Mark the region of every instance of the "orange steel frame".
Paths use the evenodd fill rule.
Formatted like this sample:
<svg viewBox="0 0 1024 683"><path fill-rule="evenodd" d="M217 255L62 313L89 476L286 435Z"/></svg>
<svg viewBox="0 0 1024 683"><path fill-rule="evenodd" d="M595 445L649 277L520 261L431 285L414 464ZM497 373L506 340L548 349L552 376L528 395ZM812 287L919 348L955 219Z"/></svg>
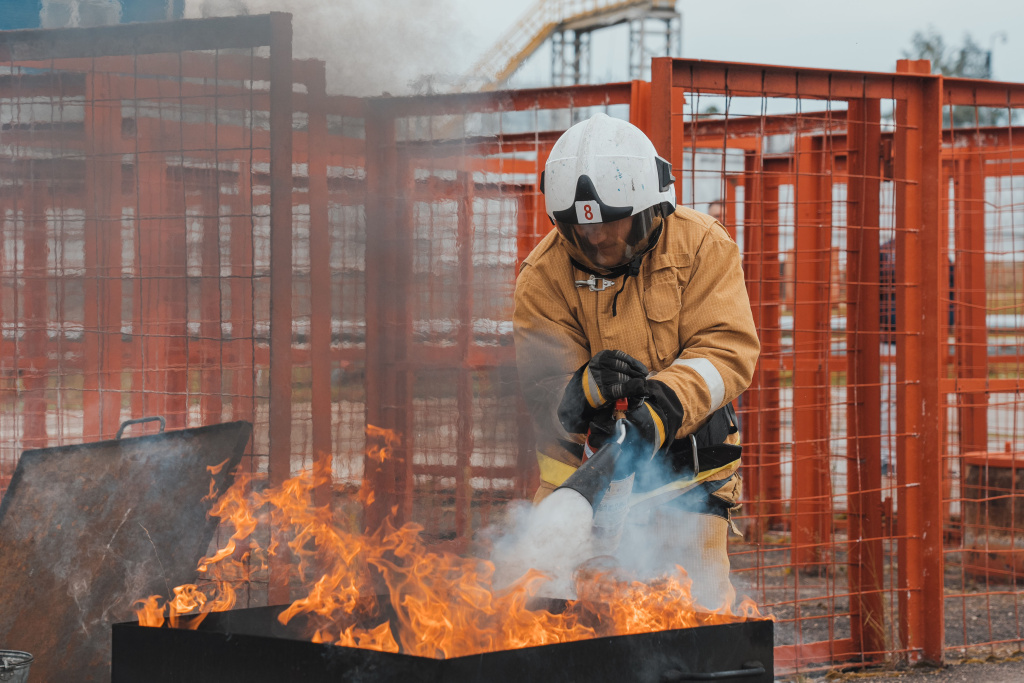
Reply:
<svg viewBox="0 0 1024 683"><path fill-rule="evenodd" d="M920 64L900 64L900 74L875 74L656 59L652 68L652 139L680 170L687 138L683 122L685 92L711 93L735 97L768 97L848 102L850 133L846 139L853 208L848 217L849 239L859 245L878 241L858 237L878 224L875 184L879 178L877 104L883 99L898 101L895 138L897 187L896 204L896 282L902 285L897 316L897 455L899 479L898 586L901 644L912 660L921 657L941 662L943 651L942 499L924 492L942 490L939 431L924 426L939 424L939 271L939 158L941 147L941 80L916 71ZM791 525L794 566L806 569L820 563L820 552L831 542L831 521L824 515L824 503L831 495L828 476L829 410L829 267L831 196L821 187L831 151L800 135L788 172L795 176L796 306L794 316L793 412L801 416L794 425ZM858 455L847 470L850 489L850 556L851 641L801 645L779 654L796 667L844 649L856 653L882 653L878 630L866 624L882 624L880 489L876 402L878 315L873 312L877 262L874 247L853 253L854 289L847 320L850 357L848 370L859 380L856 391L867 391L849 402L850 421L864 431L850 433L851 451ZM770 368L779 345L776 336L767 334L764 360L751 394L760 415L744 428L750 449L778 441L769 422L779 378ZM755 501L777 500L777 456L770 450L747 455ZM765 330L780 328L773 279L768 277L769 297L750 277L752 308ZM774 235L763 233L765 216L747 215L763 255L777 252ZM759 200L776 188L755 185L752 189ZM923 311L921 316L899 314L906 311Z"/></svg>
<svg viewBox="0 0 1024 683"><path fill-rule="evenodd" d="M364 458L362 525L414 521L418 477L453 480L452 550L461 550L479 525L473 507L488 503L473 478L502 476L515 481L515 495L528 498L536 483L530 428L520 405L515 465L475 464L474 374L514 366L512 347L480 345L473 339L475 198L493 191L474 180L476 172L534 178L500 186L498 193L515 199L518 261L550 230L536 180L560 130L540 130L453 141L403 139L397 122L474 114L628 106L630 120L645 130L682 178L685 156L699 148L743 150L743 168L727 187L727 211L737 210L736 187L743 188L744 266L763 349L753 383L743 399L747 519L754 544L780 529L791 533L789 568L800 574L824 576L838 547L847 554L850 637L779 645L776 657L782 669L896 656L940 661L945 653L943 574L954 500L950 448L946 441L946 395L955 397L959 453L989 449L988 394L1021 391L1020 379L989 379L990 364L986 319L984 180L994 164L1019 170L1010 127L979 131L967 146L942 126L943 106L1024 107L1024 86L932 77L921 62L901 62L895 75L655 58L652 81L461 95L364 99L327 95L323 62L292 60L289 16L278 15L85 30L0 33L0 63L29 69L0 82L0 97L85 97L84 134L42 139L15 129L0 132L4 142L80 150L87 184L76 192L55 182L0 196L3 211L26 206L35 223L25 227L20 308L0 312L4 324L14 324L15 340L0 334L0 371L21 378L22 447L46 447L59 439L47 429L48 377L73 368L83 374L84 439L111 438L121 421L123 373L131 372L130 415L165 414L170 428L189 425L189 371L199 368L200 421L218 422L225 410L255 418L258 399L268 402L268 479L273 485L292 475L293 371L310 368L311 445L319 505L332 500L332 369L340 363L364 363L365 422L400 434L389 459ZM413 204L435 197L456 200L458 280L454 345L429 347L414 340ZM46 210L66 204L86 210L83 342L73 361L53 360L49 310L62 288L48 273ZM365 349L332 344L331 203L365 204ZM416 373L441 368L456 376L455 465L416 462ZM842 103L846 110L719 120L689 116L685 107L691 93ZM266 112L265 128L135 116L132 135L123 134L122 100L170 99L207 109ZM883 334L895 339L897 506L895 529L883 503L881 395ZM140 244L133 245L148 276L134 278L130 321L122 315L122 156L135 155ZM895 180L896 331L880 329L880 186ZM846 373L846 540L841 540L831 504L832 377ZM186 313L186 192L198 191L203 229L199 334L190 334ZM268 337L266 343L235 334L258 320L252 220L265 207L270 212ZM781 187L793 186L794 279L792 347L786 347L783 320L786 281L779 269ZM838 302L832 260L832 187L846 183L846 296ZM295 294L293 211L309 206L308 296ZM947 325L946 187L955 181L955 323ZM230 316L220 312L217 223L230 223ZM793 414L791 495L784 495L782 389L791 380ZM170 169L161 154L185 148L190 156L213 164L214 171ZM833 351L832 310L846 304L845 356ZM762 142L773 134L794 134L791 153L767 156ZM287 600L281 555L271 569L270 600ZM295 341L293 301L309 316L308 344ZM269 45L269 58L196 51ZM341 117L364 122L364 137L351 137L328 125ZM884 636L888 598L896 601L898 645ZM454 181L423 181L414 172L421 167L454 171ZM887 588L884 563L889 543L896 545L896 578ZM363 169L363 180L340 181L328 171L339 166ZM219 191L230 163L240 164L233 194ZM894 130L882 126L882 102L897 103ZM257 368L269 371L269 390L262 396L254 380ZM307 115L305 129L292 127L293 111ZM269 89L242 87L246 81L268 81ZM252 194L255 183L269 186L269 196ZM29 174L11 158L12 175ZM222 337L221 324L231 323L232 339ZM130 340L120 336L125 321L133 328ZM306 165L305 181L292 168Z"/></svg>

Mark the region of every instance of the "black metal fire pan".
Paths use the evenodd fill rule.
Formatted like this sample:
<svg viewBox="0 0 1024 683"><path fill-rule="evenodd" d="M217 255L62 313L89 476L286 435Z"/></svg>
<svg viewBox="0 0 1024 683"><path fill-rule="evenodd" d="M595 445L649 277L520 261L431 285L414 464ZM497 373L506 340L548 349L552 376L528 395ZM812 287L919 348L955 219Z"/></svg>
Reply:
<svg viewBox="0 0 1024 683"><path fill-rule="evenodd" d="M172 587L195 580L197 561L206 554L218 521L208 517L212 477L215 497L231 483L230 470L239 463L253 427L247 422L235 422L132 438L24 451L0 507L0 645L34 654L32 681L109 681L111 624L134 618L133 602L152 594L168 595ZM207 466L224 465L214 476Z"/></svg>
<svg viewBox="0 0 1024 683"><path fill-rule="evenodd" d="M478 654L444 660L313 643L307 640L295 640L297 633L279 624L276 617L281 607L247 609L209 615L198 630L141 627L134 622L113 625L112 683L175 683L180 681L220 683L252 683L287 681L310 683L359 683L399 681L504 683L539 682L566 683L667 683L679 681L708 681L748 683L770 683L773 679L773 622L762 620L624 636L606 637L560 644Z"/></svg>

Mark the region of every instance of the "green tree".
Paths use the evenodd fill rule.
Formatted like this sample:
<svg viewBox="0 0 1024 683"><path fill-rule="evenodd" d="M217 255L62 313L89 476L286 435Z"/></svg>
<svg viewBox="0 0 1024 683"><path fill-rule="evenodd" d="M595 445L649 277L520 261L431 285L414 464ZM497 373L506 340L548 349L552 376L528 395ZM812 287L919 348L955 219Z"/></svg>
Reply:
<svg viewBox="0 0 1024 683"><path fill-rule="evenodd" d="M969 33L965 33L962 46L947 45L943 37L934 28L930 27L927 31L917 31L911 39L911 48L902 52L905 59L930 59L933 73L939 73L945 76L984 79L990 79L992 75L992 51L985 49L976 42ZM952 126L957 127L985 126L1000 125L1008 120L1008 110L984 107L955 106L952 113ZM948 127L950 123L949 112L947 108L943 113L944 126ZM994 38L1005 40L1005 36L997 34Z"/></svg>

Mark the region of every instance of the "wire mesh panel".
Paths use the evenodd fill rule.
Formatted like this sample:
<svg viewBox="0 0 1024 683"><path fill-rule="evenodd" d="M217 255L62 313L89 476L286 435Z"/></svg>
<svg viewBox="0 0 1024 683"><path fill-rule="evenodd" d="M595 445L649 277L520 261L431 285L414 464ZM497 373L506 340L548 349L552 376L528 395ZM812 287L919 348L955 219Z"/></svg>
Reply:
<svg viewBox="0 0 1024 683"><path fill-rule="evenodd" d="M680 202L717 215L741 244L750 299L763 348L751 387L738 401L744 436L745 538L731 545L736 581L778 616L777 660L786 668L800 669L842 661L934 657L941 649L941 618L935 630L929 616L941 598L941 584L925 560L940 551L925 490L939 487L938 468L924 420L937 411L938 334L922 328L921 312L937 302L934 287L924 285L936 272L928 254L937 246L927 199L937 191L937 144L926 144L939 127L925 112L935 95L934 82L901 74L866 74L656 59L652 87L652 139L673 161Z"/></svg>
<svg viewBox="0 0 1024 683"><path fill-rule="evenodd" d="M1024 90L1019 86L946 78L943 83L942 245L949 271L948 286L943 293L948 315L943 317L944 367L942 386L943 408L943 492L946 539L946 647L959 655L979 650L997 653L1019 650L1024 631L1018 585L1024 575L1021 535L1024 505L1018 468L1022 466L1021 342L1024 331L1024 214L1021 209L1024 192L1022 130L1014 124L1020 121Z"/></svg>
<svg viewBox="0 0 1024 683"><path fill-rule="evenodd" d="M552 143L568 125L597 109L628 117L632 85L617 85L473 95L372 100L368 102L366 226L367 368L366 381L368 421L400 436L388 462L368 462L367 481L374 495L364 520L370 528L389 515L423 524L430 539L462 548L478 530L499 519L497 512L512 499L531 495L536 485L530 420L520 407L512 334L512 297L518 263L551 228L540 206L538 180Z"/></svg>
<svg viewBox="0 0 1024 683"><path fill-rule="evenodd" d="M0 147L5 168L0 213L0 316L4 417L0 464L0 491L5 487L22 449L113 438L125 420L159 416L172 429L243 419L255 423L254 437L245 464L260 479L284 480L292 455L292 354L299 351L292 323L292 72L290 15L274 15L50 31L19 31L0 34ZM308 203L296 207L299 228L309 234ZM330 412L320 431L330 435ZM326 217L316 217L326 239Z"/></svg>
<svg viewBox="0 0 1024 683"><path fill-rule="evenodd" d="M537 486L531 430L518 393L511 324L514 283L519 263L550 230L537 181L558 135L598 110L644 128L673 166L679 203L716 214L739 243L762 352L750 389L738 401L744 439L745 537L730 545L736 584L779 618L776 660L783 669L941 657L943 652L1020 647L1021 511L1020 452L1024 193L1019 122L1024 86L932 77L925 62L902 62L898 74L871 74L657 59L651 83L366 100L326 94L323 63L292 60L286 15L52 32L12 32L0 36L0 493L6 487L22 449L111 438L126 419L159 415L174 429L244 418L256 424L247 464L260 486L310 468L318 473L317 503L330 503L356 527L417 521L432 542L461 550L514 499L528 498ZM286 600L288 586L249 576L249 604Z"/></svg>
<svg viewBox="0 0 1024 683"><path fill-rule="evenodd" d="M266 440L268 390L255 360L267 343L270 132L267 53L272 21L264 18L170 23L157 32L149 26L54 32L12 32L4 35L0 142L5 167L2 218L2 330L5 419L0 476L9 476L20 449L113 437L123 420L153 415L165 417L170 428L241 418L257 420L259 439ZM233 35L229 42L216 36L218 30Z"/></svg>

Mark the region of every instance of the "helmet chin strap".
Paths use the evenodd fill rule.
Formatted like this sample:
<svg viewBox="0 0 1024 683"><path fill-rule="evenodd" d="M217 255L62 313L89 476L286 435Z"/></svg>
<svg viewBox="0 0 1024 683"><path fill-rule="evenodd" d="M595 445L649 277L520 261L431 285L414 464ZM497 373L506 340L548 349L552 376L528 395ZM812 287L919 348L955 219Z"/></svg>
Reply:
<svg viewBox="0 0 1024 683"><path fill-rule="evenodd" d="M628 268L623 279L623 282L620 288L615 294L613 298L613 304L612 308L613 312L613 317L617 316L617 299L625 287L629 277L636 277L639 273L643 257L646 252L645 250L644 254L637 255L627 264Z"/></svg>

